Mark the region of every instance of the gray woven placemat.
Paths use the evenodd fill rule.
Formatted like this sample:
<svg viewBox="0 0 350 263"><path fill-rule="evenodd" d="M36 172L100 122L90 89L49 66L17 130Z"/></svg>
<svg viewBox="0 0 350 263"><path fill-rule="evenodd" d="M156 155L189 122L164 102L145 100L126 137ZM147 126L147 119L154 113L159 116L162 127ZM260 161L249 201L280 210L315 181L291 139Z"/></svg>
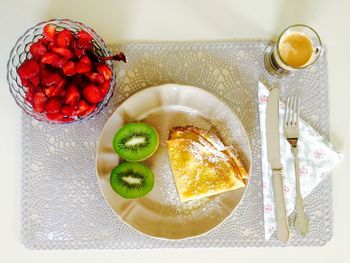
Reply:
<svg viewBox="0 0 350 263"><path fill-rule="evenodd" d="M22 240L27 247L33 249L133 248L188 247L234 247L257 246L282 246L274 237L268 241L264 239L259 124L257 104L257 82L262 76L269 81L273 81L266 73L263 64L263 54L268 42L202 42L198 43L165 43L129 44L113 47L125 51L130 61L126 64L118 64L117 86L112 100L97 118L82 123L63 125L50 125L38 122L23 114L22 119L23 162L22 179ZM233 215L216 229L205 235L195 238L177 241L168 241L144 236L120 221L104 201L97 184L95 173L95 147L100 132L105 122L117 106L129 96L144 88L165 83L176 83L196 86L209 91L229 105L241 120L250 138L253 158L251 181L244 199ZM327 66L326 57L322 56L318 63L309 69L282 80L282 98L291 93L296 86L302 87L305 94L302 99L302 117L324 136L328 136L329 121L328 116ZM311 220L311 228L308 237L293 235L287 246L323 245L331 238L332 232L331 179L329 175L306 200L307 212Z"/></svg>

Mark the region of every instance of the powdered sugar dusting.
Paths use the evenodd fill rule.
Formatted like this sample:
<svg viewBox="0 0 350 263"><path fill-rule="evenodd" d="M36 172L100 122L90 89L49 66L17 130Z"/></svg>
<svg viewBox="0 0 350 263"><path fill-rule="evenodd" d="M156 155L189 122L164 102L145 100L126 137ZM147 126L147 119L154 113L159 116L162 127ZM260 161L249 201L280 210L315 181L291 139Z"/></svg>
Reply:
<svg viewBox="0 0 350 263"><path fill-rule="evenodd" d="M213 214L217 215L221 214L222 206L221 202L222 195L207 197L182 203L180 200L172 173L166 146L166 141L168 137L168 132L172 127L179 126L193 125L205 129L209 129L213 126L212 122L201 116L196 112L177 109L168 109L164 111L156 112L141 121L143 121L155 127L159 134L160 143L157 151L146 163L150 165L156 176L155 186L150 195L153 200L157 200L158 204L159 212L171 216L177 216L176 220L185 221L192 220L199 217L209 217ZM216 151L212 150L212 155L207 158L207 161L214 163L225 156L219 156ZM192 144L192 151L198 159L204 158Z"/></svg>

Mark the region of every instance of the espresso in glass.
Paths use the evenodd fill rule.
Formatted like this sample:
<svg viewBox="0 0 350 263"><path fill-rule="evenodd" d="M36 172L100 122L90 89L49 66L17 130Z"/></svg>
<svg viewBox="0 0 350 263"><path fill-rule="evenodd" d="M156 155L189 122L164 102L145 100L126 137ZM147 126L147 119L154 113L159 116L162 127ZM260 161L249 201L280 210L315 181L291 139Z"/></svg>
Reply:
<svg viewBox="0 0 350 263"><path fill-rule="evenodd" d="M283 31L276 42L269 46L265 52L265 66L269 73L275 76L280 77L291 74L292 73L299 69L305 68L314 63L315 63L321 53L322 46L318 34L310 27L303 25L294 25Z"/></svg>

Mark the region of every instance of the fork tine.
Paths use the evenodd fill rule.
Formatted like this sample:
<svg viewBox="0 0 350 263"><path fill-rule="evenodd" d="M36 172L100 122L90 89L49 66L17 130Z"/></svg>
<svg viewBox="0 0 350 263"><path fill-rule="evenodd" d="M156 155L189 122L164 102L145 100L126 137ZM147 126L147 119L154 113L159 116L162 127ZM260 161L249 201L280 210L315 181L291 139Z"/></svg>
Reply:
<svg viewBox="0 0 350 263"><path fill-rule="evenodd" d="M290 97L287 98L287 99L285 111L285 125L287 126L289 125L290 115Z"/></svg>
<svg viewBox="0 0 350 263"><path fill-rule="evenodd" d="M297 93L297 108L296 110L297 118L296 122L297 120L297 126L299 123L300 107L300 88L298 88Z"/></svg>
<svg viewBox="0 0 350 263"><path fill-rule="evenodd" d="M289 112L289 124L290 126L293 122L293 96L290 96L289 107L288 106Z"/></svg>
<svg viewBox="0 0 350 263"><path fill-rule="evenodd" d="M289 112L288 115L289 115L288 120L288 124L289 126L292 122L292 110L293 100L292 96L289 97L288 112Z"/></svg>
<svg viewBox="0 0 350 263"><path fill-rule="evenodd" d="M284 126L288 125L287 124L288 119L287 118L288 114L287 116L288 112L288 103L289 99L288 97L285 105L284 120Z"/></svg>
<svg viewBox="0 0 350 263"><path fill-rule="evenodd" d="M290 111L289 116L290 114L289 124L292 125L293 125L294 121L294 96L292 95L291 94L290 98L289 113Z"/></svg>
<svg viewBox="0 0 350 263"><path fill-rule="evenodd" d="M297 96L295 95L292 97L294 98L293 103L293 124L295 125L297 122Z"/></svg>

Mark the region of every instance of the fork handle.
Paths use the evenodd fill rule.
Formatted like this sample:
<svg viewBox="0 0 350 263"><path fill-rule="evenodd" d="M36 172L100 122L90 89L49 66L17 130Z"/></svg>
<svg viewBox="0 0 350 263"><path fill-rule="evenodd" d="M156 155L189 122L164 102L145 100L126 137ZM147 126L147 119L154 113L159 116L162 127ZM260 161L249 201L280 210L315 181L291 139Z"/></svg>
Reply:
<svg viewBox="0 0 350 263"><path fill-rule="evenodd" d="M296 181L296 208L297 212L302 211L304 210L304 206L302 197L301 196L300 182L299 169L298 150L299 149L295 146L291 148L294 158L295 177Z"/></svg>
<svg viewBox="0 0 350 263"><path fill-rule="evenodd" d="M290 233L289 232L289 226L287 218L286 207L285 203L284 190L283 184L282 169L278 169L280 170L273 170L273 188L274 192L275 208L275 212L277 224L276 236L281 242L285 243L288 241Z"/></svg>
<svg viewBox="0 0 350 263"><path fill-rule="evenodd" d="M300 234L301 233L305 234L308 232L309 224L308 219L305 213L304 208L304 203L303 199L301 195L300 183L299 168L298 150L297 146L292 146L292 148L291 148L294 158L295 177L296 179L296 193L295 206L297 214L298 222L298 224L296 224L296 227Z"/></svg>

